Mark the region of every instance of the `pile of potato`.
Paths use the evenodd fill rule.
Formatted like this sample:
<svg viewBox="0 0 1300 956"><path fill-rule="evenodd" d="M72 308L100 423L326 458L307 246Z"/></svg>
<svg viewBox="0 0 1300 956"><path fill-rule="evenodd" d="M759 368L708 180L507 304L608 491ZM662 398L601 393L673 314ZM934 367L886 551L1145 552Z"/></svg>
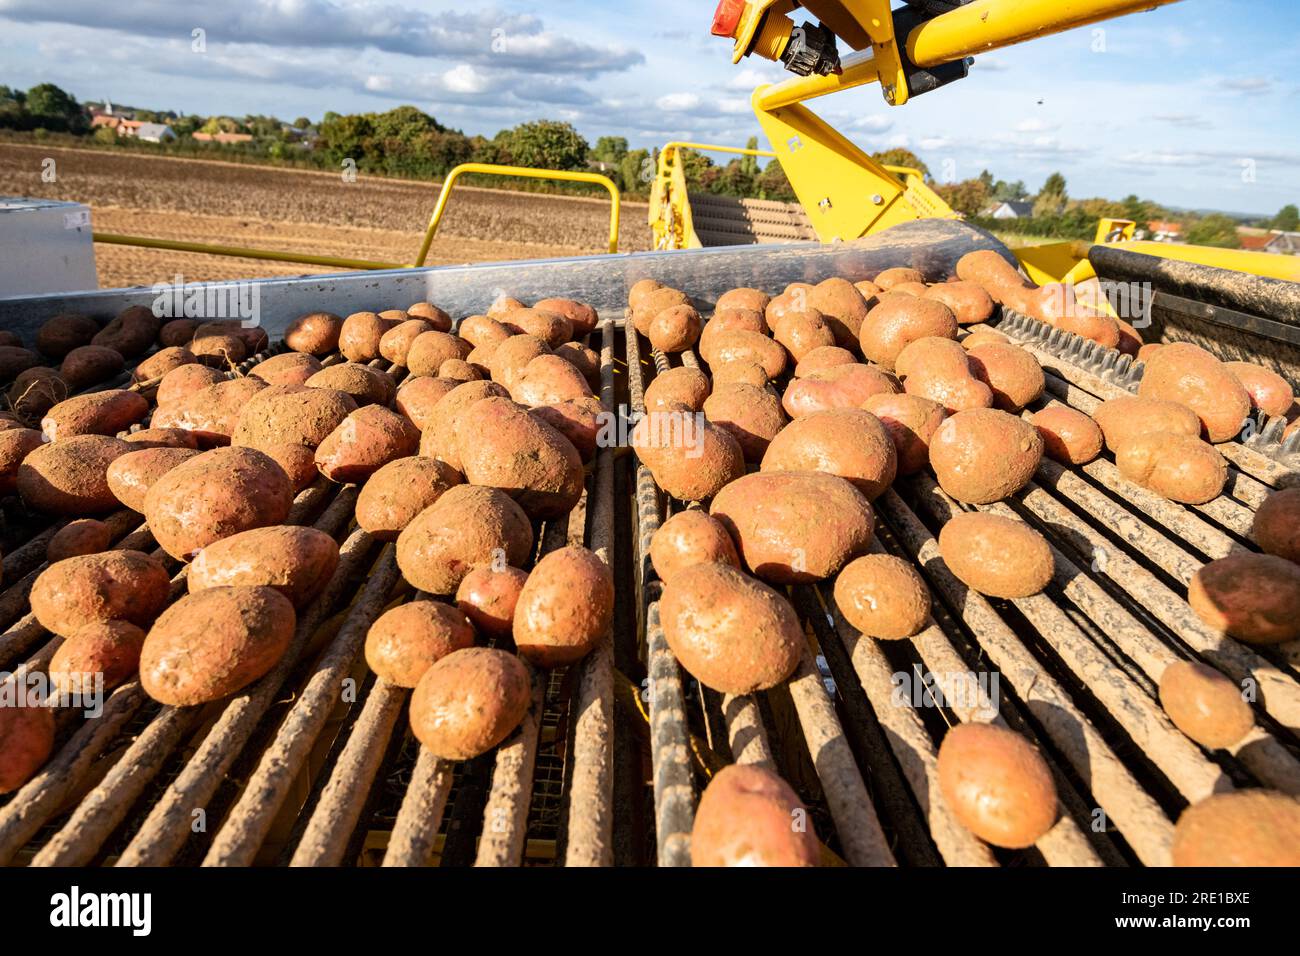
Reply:
<svg viewBox="0 0 1300 956"><path fill-rule="evenodd" d="M271 672L294 644L299 612L320 596L340 562L337 542L322 531L286 524L295 494L317 479L358 485L356 524L379 541L395 542L396 563L418 598L391 608L375 621L365 644L365 659L380 678L413 690L410 717L415 735L438 757L464 760L496 746L520 724L532 703L532 670L578 662L609 634L614 604L614 581L603 559L581 547L565 547L532 564L536 522L565 518L582 496L599 426L599 356L581 342L598 324L597 312L580 302L553 298L529 307L505 298L453 331L450 316L430 303L343 318L323 311L302 316L286 332L288 350L240 371L235 367L267 345L264 333L232 323L157 322L146 309L128 309L103 330L84 316L57 316L43 326L36 344L61 367L41 367L19 346L9 346L11 412L0 425L0 483L33 511L71 521L50 540L47 567L32 585L31 608L38 623L62 640L48 671L54 686L74 690L98 673L108 690L138 674L145 693L165 705L192 706L223 700ZM48 759L55 737L50 706L0 709L0 793L20 787ZM124 507L141 514L160 551L113 550L112 530L101 518ZM73 390L110 379L157 344L133 371L134 385L74 395ZM174 562L182 563L186 594L168 606Z"/></svg>
<svg viewBox="0 0 1300 956"><path fill-rule="evenodd" d="M998 253L977 251L962 258L949 280L930 284L913 268L891 268L864 282L793 283L777 294L741 287L719 297L707 323L687 293L646 278L630 288L629 315L636 330L666 354L695 348L705 367L688 363L657 375L645 390L646 414L632 435L635 452L665 493L692 505L668 518L653 537L650 558L664 586L659 612L667 642L687 673L718 693L747 694L781 685L795 670L805 647L804 630L783 588L793 584L832 580L835 602L850 625L879 641L912 638L930 623L930 593L915 564L871 550L875 517L871 504L899 478L929 470L950 497L975 507L1005 500L1029 484L1045 455L1068 467L1085 465L1109 449L1125 478L1171 501L1200 504L1219 496L1229 475L1216 444L1235 439L1250 412L1291 413L1294 398L1286 382L1259 366L1221 362L1193 344L1143 345L1137 331L1062 287L1037 289ZM1048 833L1059 816L1050 768L1030 741L1000 724L967 724L949 730L937 755L941 795L961 824L992 845L1023 849ZM1269 643L1300 638L1300 489L1276 492L1259 512L1254 537L1265 554L1240 554L1207 564L1191 583L1187 600L1206 623L1250 643ZM698 865L816 865L817 841L790 821L803 809L786 782L762 767L734 767L716 776L701 800L691 850ZM1045 375L1034 355L986 324L999 304L1133 355L1143 348L1147 369L1138 395L1102 402L1093 415L1044 399ZM1042 534L1021 520L973 509L956 513L937 534L947 569L974 591L998 599L1026 598L1047 588L1055 571L1052 550ZM1299 803L1283 793L1250 790L1248 798L1216 796L1187 812L1177 830L1176 863L1298 862ZM1160 684L1160 700L1174 725L1207 749L1233 746L1254 727L1253 713L1232 681L1210 667L1189 661L1170 666ZM1207 816L1242 839L1206 842Z"/></svg>

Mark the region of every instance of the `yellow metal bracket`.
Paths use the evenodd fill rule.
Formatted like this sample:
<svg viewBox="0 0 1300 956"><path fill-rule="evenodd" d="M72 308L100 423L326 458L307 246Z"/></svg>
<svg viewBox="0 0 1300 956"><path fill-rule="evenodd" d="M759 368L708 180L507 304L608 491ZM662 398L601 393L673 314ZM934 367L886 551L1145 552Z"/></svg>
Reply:
<svg viewBox="0 0 1300 956"><path fill-rule="evenodd" d="M94 231L93 241L99 243L130 246L231 257L314 265L361 271L397 269L408 267L399 263L395 263L259 249L215 244L206 244L100 232Z"/></svg>
<svg viewBox="0 0 1300 956"><path fill-rule="evenodd" d="M648 220L652 230L655 249L698 248L702 245L694 232L681 151L687 149L705 152L718 152L741 155L771 158L777 156L773 151L685 141L673 141L664 145L658 155L655 183L650 192Z"/></svg>

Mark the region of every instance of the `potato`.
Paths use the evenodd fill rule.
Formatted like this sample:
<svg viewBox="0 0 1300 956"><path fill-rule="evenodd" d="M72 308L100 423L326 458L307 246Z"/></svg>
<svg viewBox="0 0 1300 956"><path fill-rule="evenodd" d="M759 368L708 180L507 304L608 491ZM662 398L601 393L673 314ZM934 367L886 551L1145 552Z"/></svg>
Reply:
<svg viewBox="0 0 1300 956"><path fill-rule="evenodd" d="M936 402L910 395L885 394L872 395L862 404L862 408L879 418L895 448L897 459L896 472L900 475L916 474L928 465L930 443L935 432L945 419L946 414L943 406Z"/></svg>
<svg viewBox="0 0 1300 956"><path fill-rule="evenodd" d="M215 541L198 551L189 568L188 587L191 594L208 588L238 586L262 586L275 588L298 608L305 607L321 594L336 569L339 556L337 544L328 534L310 527L272 526L249 530Z"/></svg>
<svg viewBox="0 0 1300 956"><path fill-rule="evenodd" d="M891 370L901 351L914 340L935 336L956 340L958 328L955 318L946 306L936 300L920 299L902 294L885 292L879 299L877 304L871 309L861 327L860 344L863 354L871 361Z"/></svg>
<svg viewBox="0 0 1300 956"><path fill-rule="evenodd" d="M258 324L246 325L242 320L226 319L204 322L197 327L191 343L192 350L199 341L208 336L231 336L243 343L245 355L252 356L266 349L269 344L269 336Z"/></svg>
<svg viewBox="0 0 1300 956"><path fill-rule="evenodd" d="M150 409L149 402L138 393L122 390L106 390L71 397L52 407L41 422L42 430L52 442L78 435L94 434L103 435L115 435L145 417Z"/></svg>
<svg viewBox="0 0 1300 956"><path fill-rule="evenodd" d="M918 372L907 377L904 383L904 390L906 394L940 404L949 415L973 409L990 409L995 401L992 388L973 374L973 367L968 366L969 372L956 371Z"/></svg>
<svg viewBox="0 0 1300 956"><path fill-rule="evenodd" d="M812 413L794 421L771 440L761 462L762 472L823 472L847 479L869 500L874 500L888 488L896 476L897 452L882 423L871 413L857 408L840 408Z"/></svg>
<svg viewBox="0 0 1300 956"><path fill-rule="evenodd" d="M389 309L378 312L380 318L395 326L411 319L409 315L404 309Z"/></svg>
<svg viewBox="0 0 1300 956"><path fill-rule="evenodd" d="M655 279L643 278L634 283L629 289L628 296L628 305L634 310L646 296L655 291L665 287Z"/></svg>
<svg viewBox="0 0 1300 956"><path fill-rule="evenodd" d="M901 282L892 286L888 291L895 294L904 294L916 297L923 297L929 287L923 282Z"/></svg>
<svg viewBox="0 0 1300 956"><path fill-rule="evenodd" d="M1082 305L1069 309L1054 322L1055 327L1064 331L1073 333L1097 343L1108 349L1118 349L1121 336L1117 320L1107 315L1097 314Z"/></svg>
<svg viewBox="0 0 1300 956"><path fill-rule="evenodd" d="M548 553L534 567L520 591L513 617L513 636L519 655L539 667L548 668L570 664L582 659L602 641L611 630L614 605L614 582L608 566L596 554L581 546L568 546Z"/></svg>
<svg viewBox="0 0 1300 956"><path fill-rule="evenodd" d="M457 606L477 629L490 637L501 638L512 634L515 612L521 591L529 576L527 572L511 567L480 566L471 570L461 581L455 596Z"/></svg>
<svg viewBox="0 0 1300 956"><path fill-rule="evenodd" d="M1102 432L1106 447L1112 451L1131 440L1151 432L1173 433L1197 437L1201 431L1199 419L1191 409L1177 402L1130 396L1124 396L1102 402L1091 415Z"/></svg>
<svg viewBox="0 0 1300 956"><path fill-rule="evenodd" d="M480 315L465 317L457 328L457 335L477 347L489 347L497 345L511 337L512 333L494 318Z"/></svg>
<svg viewBox="0 0 1300 956"><path fill-rule="evenodd" d="M968 350L973 373L992 390L994 406L1005 411L1018 412L1042 396L1045 386L1045 375L1037 359L1026 350L1014 345L987 344Z"/></svg>
<svg viewBox="0 0 1300 956"><path fill-rule="evenodd" d="M1242 688L1213 668L1193 661L1176 661L1166 667L1160 678L1159 695L1161 705L1175 726L1194 741L1209 749L1230 748L1244 738L1254 726L1253 712L1243 698Z"/></svg>
<svg viewBox="0 0 1300 956"><path fill-rule="evenodd" d="M1036 747L1025 737L1002 726L975 722L949 727L940 746L937 761L940 794L958 821L976 836L994 846L1016 849L1032 846L1054 826L1058 813L1057 793L1051 771Z"/></svg>
<svg viewBox="0 0 1300 956"><path fill-rule="evenodd" d="M861 293L847 280L833 276L817 284L807 295L807 307L820 313L833 334L836 344L845 348L850 348L857 343L860 330L869 311L867 302Z"/></svg>
<svg viewBox="0 0 1300 956"><path fill-rule="evenodd" d="M337 350L343 322L341 317L329 312L313 312L301 316L289 324L284 337L285 343L291 350L319 357L323 357Z"/></svg>
<svg viewBox="0 0 1300 956"><path fill-rule="evenodd" d="M594 350L577 342L567 342L562 344L555 349L554 354L563 358L578 369L593 391L598 390L600 386L601 374L599 354Z"/></svg>
<svg viewBox="0 0 1300 956"><path fill-rule="evenodd" d="M40 365L40 357L36 352L18 346L0 345L0 381L10 381L23 371Z"/></svg>
<svg viewBox="0 0 1300 956"><path fill-rule="evenodd" d="M1032 287L1019 271L1014 261L993 250L980 250L963 255L958 261L955 270L959 280L974 282L983 288L996 303L1005 304L1009 297L1014 298L1016 292L1023 293Z"/></svg>
<svg viewBox="0 0 1300 956"><path fill-rule="evenodd" d="M471 405L461 416L456 426L458 458L467 483L500 488L516 500L530 518L555 518L568 514L581 497L585 486L585 477L580 456L572 444L551 426L505 398L488 398Z"/></svg>
<svg viewBox="0 0 1300 956"><path fill-rule="evenodd" d="M956 499L971 504L986 504L1006 498L1023 488L1031 479L1042 457L1043 439L1031 424L1007 413L991 409L972 409L959 412L945 420L935 432L930 445L930 463L943 490Z"/></svg>
<svg viewBox="0 0 1300 956"><path fill-rule="evenodd" d="M524 370L536 357L553 354L550 346L540 337L532 335L515 335L503 342L494 349L488 360L488 366L492 379L510 390Z"/></svg>
<svg viewBox="0 0 1300 956"><path fill-rule="evenodd" d="M894 267L885 269L874 277L873 282L880 289L887 292L900 285L911 283L924 283L924 276L919 270L908 267Z"/></svg>
<svg viewBox="0 0 1300 956"><path fill-rule="evenodd" d="M992 317L994 302L985 289L976 282L958 280L929 287L921 296L938 301L947 307L960 325L969 325L987 322Z"/></svg>
<svg viewBox="0 0 1300 956"><path fill-rule="evenodd" d="M429 425L432 419L434 406L460 383L455 381L425 376L408 378L397 390L394 404L398 411L405 415L423 432Z"/></svg>
<svg viewBox="0 0 1300 956"><path fill-rule="evenodd" d="M149 309L142 306L132 306L123 310L107 325L93 336L90 344L110 348L128 359L146 353L154 342L160 330L161 322Z"/></svg>
<svg viewBox="0 0 1300 956"><path fill-rule="evenodd" d="M0 496L9 496L17 491L19 469L26 457L44 444L44 437L39 430L21 428L13 428L0 431Z"/></svg>
<svg viewBox="0 0 1300 956"><path fill-rule="evenodd" d="M770 380L779 377L786 368L787 354L782 346L761 333L743 330L727 330L711 338L706 351L705 344L701 342L700 355L710 367L738 361L752 362L761 366Z"/></svg>
<svg viewBox="0 0 1300 956"><path fill-rule="evenodd" d="M740 568L740 560L734 543L724 525L702 509L688 509L671 516L656 530L651 539L650 557L657 576L665 582L682 569L700 564L721 563Z"/></svg>
<svg viewBox="0 0 1300 956"><path fill-rule="evenodd" d="M916 568L909 562L892 555L868 554L850 561L838 575L834 587L835 601L845 619L865 635L879 639L899 639L911 637L926 627L930 613L930 598L928 589Z"/></svg>
<svg viewBox="0 0 1300 956"><path fill-rule="evenodd" d="M318 446L315 457L317 467L328 479L341 483L363 482L384 465L394 460L416 454L421 434L410 421L403 416L386 408L369 404L349 414Z"/></svg>
<svg viewBox="0 0 1300 956"><path fill-rule="evenodd" d="M1124 477L1168 499L1189 504L1203 504L1216 498L1223 490L1228 474L1226 462L1215 448L1195 437L1171 433L1151 432L1136 437L1118 446L1115 455L1116 466Z"/></svg>
<svg viewBox="0 0 1300 956"><path fill-rule="evenodd" d="M703 501L713 496L724 486L745 473L744 456L740 445L730 433L714 425L701 413L692 412L683 404L647 413L636 425L632 434L633 449L639 460L647 466L659 487L673 497L683 501Z"/></svg>
<svg viewBox="0 0 1300 956"><path fill-rule="evenodd" d="M133 371L131 376L132 382L144 382L160 378L173 369L198 362L198 358L188 348L178 347L170 347L159 350L139 363Z"/></svg>
<svg viewBox="0 0 1300 956"><path fill-rule="evenodd" d="M302 445L283 444L268 444L258 450L273 460L285 473L289 480L291 491L295 495L313 483L320 475L315 462L315 450Z"/></svg>
<svg viewBox="0 0 1300 956"><path fill-rule="evenodd" d="M905 380L913 376L970 376L974 374L968 352L953 339L935 336L928 336L911 342L897 355L894 367L894 373Z"/></svg>
<svg viewBox="0 0 1300 956"><path fill-rule="evenodd" d="M560 314L536 308L517 308L503 313L499 320L506 330L516 334L531 334L543 339L549 346L554 347L572 338L573 332L569 321Z"/></svg>
<svg viewBox="0 0 1300 956"><path fill-rule="evenodd" d="M1095 421L1076 409L1061 404L1053 404L1035 413L1030 420L1043 439L1045 455L1064 465L1082 465L1092 461L1100 455L1103 444L1103 433Z"/></svg>
<svg viewBox="0 0 1300 956"><path fill-rule="evenodd" d="M1246 362L1235 361L1224 363L1224 367L1246 390L1253 407L1272 417L1286 415L1295 400L1294 392L1290 384L1278 374L1259 365Z"/></svg>
<svg viewBox="0 0 1300 956"><path fill-rule="evenodd" d="M251 448L231 447L204 452L176 466L156 481L146 494L144 511L149 527L159 545L175 559L186 560L213 542L250 529L283 524L292 503L292 491L287 475L273 459Z"/></svg>
<svg viewBox="0 0 1300 956"><path fill-rule="evenodd" d="M352 395L358 405L375 404L387 407L392 404L396 389L394 381L388 373L368 366L354 363L340 363L323 369L307 380L307 387L341 391Z"/></svg>
<svg viewBox="0 0 1300 956"><path fill-rule="evenodd" d="M798 618L788 600L778 592L727 564L711 563L684 567L665 582L659 608L665 639L682 667L703 685L718 692L740 695L773 688L786 680L796 668L806 643Z"/></svg>
<svg viewBox="0 0 1300 956"><path fill-rule="evenodd" d="M205 334L199 329L189 347L191 352L201 364L221 370L231 369L251 355L243 338L233 331L221 333L211 332Z"/></svg>
<svg viewBox="0 0 1300 956"><path fill-rule="evenodd" d="M601 436L607 425L607 418L598 399L590 397L530 409L529 413L553 428L572 443L583 462L590 462L595 456Z"/></svg>
<svg viewBox="0 0 1300 956"><path fill-rule="evenodd" d="M647 324L646 333L652 347L666 353L675 353L684 351L694 346L699 339L703 325L700 315L695 309L688 305L678 305L661 310Z"/></svg>
<svg viewBox="0 0 1300 956"><path fill-rule="evenodd" d="M36 335L35 343L37 350L51 359L61 361L72 349L90 344L95 335L100 331L100 326L92 317L79 314L67 313L54 316L43 323Z"/></svg>
<svg viewBox="0 0 1300 956"><path fill-rule="evenodd" d="M743 384L722 385L704 401L703 411L708 421L729 433L738 443L746 462L756 463L762 460L770 442L779 434L787 422L780 401L769 389Z"/></svg>
<svg viewBox="0 0 1300 956"><path fill-rule="evenodd" d="M644 294L632 308L631 320L636 331L643 335L648 335L650 322L663 310L671 307L692 305L690 298L680 290L664 287L660 287Z"/></svg>
<svg viewBox="0 0 1300 956"><path fill-rule="evenodd" d="M831 327L820 313L813 310L801 312L788 312L778 320L774 328L774 337L789 353L796 363L809 353L820 348L835 347L836 339Z"/></svg>
<svg viewBox="0 0 1300 956"><path fill-rule="evenodd" d="M364 311L351 314L344 319L341 325L337 347L347 361L355 363L366 363L381 357L380 344L383 335L395 326L395 322L382 318L377 313Z"/></svg>
<svg viewBox="0 0 1300 956"><path fill-rule="evenodd" d="M452 327L452 321L448 313L434 304L427 302L417 302L408 307L405 311L411 319L421 319L430 324L435 331L449 331Z"/></svg>
<svg viewBox="0 0 1300 956"><path fill-rule="evenodd" d="M364 651L367 664L378 677L399 687L414 688L431 666L451 653L474 646L475 635L469 621L462 612L441 601L418 600L397 606L387 611L372 624L367 634Z"/></svg>
<svg viewBox="0 0 1300 956"><path fill-rule="evenodd" d="M1300 566L1274 555L1247 553L1236 553L1205 564L1193 575L1188 590L1188 604L1208 626L1251 644L1265 645L1282 643L1300 638Z"/></svg>
<svg viewBox="0 0 1300 956"><path fill-rule="evenodd" d="M196 319L174 319L164 323L159 330L158 341L163 348L187 346L192 342L199 324Z"/></svg>
<svg viewBox="0 0 1300 956"><path fill-rule="evenodd" d="M147 627L166 604L170 585L169 575L160 560L138 551L115 550L69 558L51 565L39 574L32 586L30 600L32 613L41 625L52 633L67 637L91 623L121 620Z"/></svg>
<svg viewBox="0 0 1300 956"><path fill-rule="evenodd" d="M716 365L711 368L713 385L719 387L730 384L745 384L757 387L764 387L770 382L764 369L756 363L743 361L734 361L724 364Z"/></svg>
<svg viewBox="0 0 1300 956"><path fill-rule="evenodd" d="M201 365L185 365L167 373L157 387L155 400L159 408L179 404L191 395L207 387L227 381L226 377L220 371Z"/></svg>
<svg viewBox="0 0 1300 956"><path fill-rule="evenodd" d="M810 827L806 810L793 790L775 772L762 766L735 764L725 767L712 777L700 799L691 834L691 859L693 867L816 867L820 858L820 846L815 833Z"/></svg>
<svg viewBox="0 0 1300 956"><path fill-rule="evenodd" d="M55 739L55 725L52 709L28 704L0 707L0 794L17 790L36 774L52 753Z"/></svg>
<svg viewBox="0 0 1300 956"><path fill-rule="evenodd" d="M519 566L529 558L533 542L533 532L528 517L515 501L499 489L469 485L456 485L445 492L430 506L418 514L397 537L396 559L403 576L414 587L436 595L453 595L465 575L477 565Z"/></svg>
<svg viewBox="0 0 1300 956"><path fill-rule="evenodd" d="M860 364L854 354L847 349L832 345L824 345L806 350L798 360L793 374L795 378L805 377L814 372L843 365Z"/></svg>
<svg viewBox="0 0 1300 956"><path fill-rule="evenodd" d="M181 400L158 408L150 420L154 427L177 428L193 431L200 445L212 446L230 444L247 409L253 406L258 393L267 389L275 389L274 395L296 386L269 386L259 378L243 377L221 381L193 392Z"/></svg>
<svg viewBox="0 0 1300 956"><path fill-rule="evenodd" d="M589 305L571 299L557 298L545 298L534 303L534 309L560 315L569 322L572 337L577 338L587 335L594 331L599 321L598 312Z"/></svg>
<svg viewBox="0 0 1300 956"><path fill-rule="evenodd" d="M755 288L741 287L724 292L716 301L714 309L715 313L721 311L731 309L743 309L763 313L773 297Z"/></svg>
<svg viewBox="0 0 1300 956"><path fill-rule="evenodd" d="M113 493L122 504L139 513L144 513L144 501L148 491L159 478L183 462L199 454L196 449L163 447L159 448L146 448L121 455L109 465L106 474L108 484Z"/></svg>
<svg viewBox="0 0 1300 956"><path fill-rule="evenodd" d="M1054 565L1052 551L1043 536L1023 522L1008 517L980 512L964 512L955 515L942 526L938 540L940 551L950 571L967 586L982 594L1006 599L1027 597L1043 591L1052 580Z"/></svg>
<svg viewBox="0 0 1300 956"><path fill-rule="evenodd" d="M15 333L7 330L0 330L0 346L6 346L19 348L23 347L23 341L21 337Z"/></svg>
<svg viewBox="0 0 1300 956"><path fill-rule="evenodd" d="M526 307L524 303L520 300L511 296L501 293L496 297L487 310L487 315L496 318L498 318L509 312Z"/></svg>
<svg viewBox="0 0 1300 956"><path fill-rule="evenodd" d="M274 668L291 645L297 621L293 605L279 591L269 587L236 586L210 588L186 595L164 612L148 632L142 649L139 667L142 687L152 699L169 706L192 706L224 698L253 683Z"/></svg>
<svg viewBox="0 0 1300 956"><path fill-rule="evenodd" d="M1251 789L1215 793L1183 811L1174 829L1172 845L1172 863L1179 867L1300 867L1300 801L1289 795L1275 790Z"/></svg>
<svg viewBox="0 0 1300 956"><path fill-rule="evenodd" d="M666 410L672 406L679 404L687 406L691 411L701 411L711 391L709 379L701 369L684 366L669 369L656 375L644 391L644 403L647 412Z"/></svg>
<svg viewBox="0 0 1300 956"><path fill-rule="evenodd" d="M124 434L123 439L139 448L156 448L165 447L198 449L198 440L196 434L185 429L167 428L146 428Z"/></svg>
<svg viewBox="0 0 1300 956"><path fill-rule="evenodd" d="M112 542L113 534L109 526L95 519L78 519L68 523L51 538L46 549L46 561L51 564L73 557L99 553L108 550Z"/></svg>
<svg viewBox="0 0 1300 956"><path fill-rule="evenodd" d="M1300 488L1292 487L1270 493L1257 510L1252 523L1251 536L1263 552L1281 557L1294 562L1300 562ZM1 442L5 433L0 432Z"/></svg>
<svg viewBox="0 0 1300 956"><path fill-rule="evenodd" d="M989 327L983 325L968 327L968 334L960 341L963 347L969 350L984 344L994 343L1005 344L1014 344L1009 337Z"/></svg>
<svg viewBox="0 0 1300 956"><path fill-rule="evenodd" d="M70 390L79 391L89 386L107 381L118 375L124 369L124 359L122 354L113 349L97 345L89 345L72 349L64 357L59 369L59 375L67 384ZM38 364L33 362L23 367L30 367ZM0 379L8 378L8 375L0 375Z"/></svg>
<svg viewBox="0 0 1300 956"><path fill-rule="evenodd" d="M66 695L87 695L111 690L125 682L137 671L145 633L140 627L126 621L115 620L87 624L69 636L59 647L50 661L48 675L55 689Z"/></svg>
<svg viewBox="0 0 1300 956"><path fill-rule="evenodd" d="M1189 343L1171 343L1161 348L1147 363L1139 388L1140 397L1179 402L1194 411L1200 420L1202 433L1212 444L1231 440L1240 432L1251 407L1251 398L1232 371L1207 351Z"/></svg>
<svg viewBox="0 0 1300 956"><path fill-rule="evenodd" d="M857 408L874 395L897 393L900 389L897 379L877 368L855 363L835 366L811 372L790 382L782 398L782 406L793 420L806 415L837 408Z"/></svg>
<svg viewBox="0 0 1300 956"><path fill-rule="evenodd" d="M358 496L355 511L358 525L379 540L392 541L423 510L434 503L448 489L462 482L462 476L452 466L432 458L413 456L396 459L382 466L365 482Z"/></svg>
<svg viewBox="0 0 1300 956"><path fill-rule="evenodd" d="M287 352L267 359L254 366L247 374L257 377L271 385L304 385L317 372L323 368L319 360L309 353Z"/></svg>
<svg viewBox="0 0 1300 956"><path fill-rule="evenodd" d="M250 398L240 412L231 436L231 444L264 450L284 444L295 444L315 449L351 414L357 410L357 402L346 392L331 389L289 385L285 386L270 386Z"/></svg>
<svg viewBox="0 0 1300 956"><path fill-rule="evenodd" d="M37 366L18 373L7 393L8 404L14 414L31 423L37 423L52 407L68 398L70 391L68 384L54 369Z"/></svg>
<svg viewBox="0 0 1300 956"><path fill-rule="evenodd" d="M763 472L738 478L716 495L709 513L720 521L735 541L745 566L758 577L776 584L805 583L833 576L850 560L868 551L873 535L874 514L868 501L851 483L837 476L818 472Z"/></svg>
<svg viewBox="0 0 1300 956"><path fill-rule="evenodd" d="M759 311L739 308L717 309L701 332L700 353L704 352L706 339L711 340L724 331L754 331L768 336L770 329L763 313Z"/></svg>
<svg viewBox="0 0 1300 956"><path fill-rule="evenodd" d="M464 359L469 353L465 340L449 333L430 330L419 333L409 344L406 353L406 363L411 375L436 375L442 364L449 359Z"/></svg>
<svg viewBox="0 0 1300 956"><path fill-rule="evenodd" d="M529 362L510 387L511 395L516 402L531 407L558 404L565 401L579 400L592 397L592 392L581 372L569 362L556 355L540 355Z"/></svg>
<svg viewBox="0 0 1300 956"><path fill-rule="evenodd" d="M531 705L530 675L525 664L516 656L497 649L472 647L452 652L435 663L424 674L411 697L410 716L412 733L431 754L445 760L467 760L485 753L504 741L522 722Z"/></svg>
<svg viewBox="0 0 1300 956"><path fill-rule="evenodd" d="M105 513L120 507L107 482L106 469L116 458L132 450L131 444L106 436L87 435L74 437L55 443L45 444L29 453L19 466L16 485L19 495L29 507L51 514L78 517Z"/></svg>
<svg viewBox="0 0 1300 956"><path fill-rule="evenodd" d="M463 471L456 438L456 427L463 414L475 403L488 397L508 397L507 389L494 382L474 381L456 386L434 406L421 437L419 454L444 461L459 471Z"/></svg>

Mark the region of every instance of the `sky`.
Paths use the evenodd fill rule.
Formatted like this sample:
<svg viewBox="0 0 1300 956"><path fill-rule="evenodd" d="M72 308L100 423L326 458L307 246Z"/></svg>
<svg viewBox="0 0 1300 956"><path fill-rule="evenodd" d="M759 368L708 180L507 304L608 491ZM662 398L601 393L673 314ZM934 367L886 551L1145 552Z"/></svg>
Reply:
<svg viewBox="0 0 1300 956"><path fill-rule="evenodd" d="M624 135L635 148L686 138L739 145L760 131L748 102L754 86L786 77L778 65L751 58L733 66L730 41L708 35L715 0L486 0L482 5L428 0L152 0L0 0L0 83L23 88L53 81L78 97L202 115L275 114L286 120L335 112L381 111L409 102L465 133L486 135L540 117L570 121L593 143L601 135ZM968 78L895 108L886 105L876 84L813 101L811 107L867 151L905 145L920 156L940 181L966 179L987 168L1002 180L1023 180L1034 191L1053 170L1065 174L1071 196L1117 198L1133 193L1173 206L1269 215L1300 198L1300 4L1297 0L1183 0L1172 5L979 56Z"/></svg>

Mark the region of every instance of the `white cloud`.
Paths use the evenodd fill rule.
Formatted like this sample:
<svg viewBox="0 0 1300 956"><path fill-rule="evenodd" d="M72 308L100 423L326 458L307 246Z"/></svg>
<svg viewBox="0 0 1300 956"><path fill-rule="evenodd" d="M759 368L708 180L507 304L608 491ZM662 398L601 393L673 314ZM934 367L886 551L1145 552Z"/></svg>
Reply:
<svg viewBox="0 0 1300 956"><path fill-rule="evenodd" d="M442 82L449 91L457 93L474 94L481 93L487 90L490 84L485 76L473 66L469 64L460 64L442 74Z"/></svg>
<svg viewBox="0 0 1300 956"><path fill-rule="evenodd" d="M661 110L667 112L680 112L693 111L700 106L700 98L697 94L680 92L665 95L660 97L655 101L655 105Z"/></svg>
<svg viewBox="0 0 1300 956"><path fill-rule="evenodd" d="M1220 86L1231 91L1243 93L1249 95L1260 95L1271 91L1274 86L1274 81L1266 77L1253 76L1255 77L1241 77L1227 78L1220 80Z"/></svg>
<svg viewBox="0 0 1300 956"><path fill-rule="evenodd" d="M1043 132L1054 130L1058 128L1057 124L1050 123L1038 118L1032 118L1023 120L1016 124L1015 130L1022 133Z"/></svg>
<svg viewBox="0 0 1300 956"><path fill-rule="evenodd" d="M894 124L892 119L886 116L878 114L868 114L852 120L847 123L848 128L871 133L882 133L892 128Z"/></svg>
<svg viewBox="0 0 1300 956"><path fill-rule="evenodd" d="M951 146L953 142L951 138L943 136L922 137L918 142L920 148L926 150L934 150L943 149Z"/></svg>

